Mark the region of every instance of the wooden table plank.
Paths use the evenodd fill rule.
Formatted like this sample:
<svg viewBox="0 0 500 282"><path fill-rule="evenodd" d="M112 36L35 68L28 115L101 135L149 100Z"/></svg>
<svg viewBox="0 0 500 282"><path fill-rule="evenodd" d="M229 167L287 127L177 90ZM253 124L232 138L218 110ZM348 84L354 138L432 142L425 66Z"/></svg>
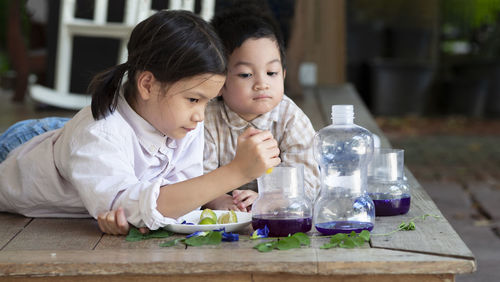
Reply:
<svg viewBox="0 0 500 282"><path fill-rule="evenodd" d="M7 244L33 219L19 215L7 213L0 213L0 249L4 249Z"/></svg>
<svg viewBox="0 0 500 282"><path fill-rule="evenodd" d="M363 249L336 249L322 250L315 248L307 248L261 253L253 249L243 248L234 248L230 250L219 247L195 247L184 249L173 248L153 249L119 250L121 249L85 251L81 250L13 251L6 251L0 252L0 275L119 275L124 274L137 275L141 274L158 275L192 274L203 273L208 274L245 272L258 273L283 273L299 275L345 275L376 274L449 274L468 273L473 271L474 265L469 261L462 259L407 252L369 248Z"/></svg>
<svg viewBox="0 0 500 282"><path fill-rule="evenodd" d="M373 233L376 234L387 233L397 228L402 221L408 222L411 218L429 214L441 216L437 219L429 216L425 221L419 220L415 220L416 228L413 232L400 231L389 236L372 236L371 242L373 247L394 249L443 255L460 257L473 260L474 256L433 202L426 192L422 188L410 173L408 180L412 195L410 212L405 215L385 217L377 217Z"/></svg>
<svg viewBox="0 0 500 282"><path fill-rule="evenodd" d="M63 218L57 219L39 218L35 218L32 222L19 233L4 249L5 251L30 250L92 250L101 238L102 234L97 225L96 221L92 219L71 219Z"/></svg>

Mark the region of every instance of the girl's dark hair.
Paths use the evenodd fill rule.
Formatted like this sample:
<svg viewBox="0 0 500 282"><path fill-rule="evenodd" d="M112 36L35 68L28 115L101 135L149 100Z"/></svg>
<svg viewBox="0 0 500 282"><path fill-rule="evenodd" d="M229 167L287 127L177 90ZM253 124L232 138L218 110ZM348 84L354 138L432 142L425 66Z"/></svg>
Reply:
<svg viewBox="0 0 500 282"><path fill-rule="evenodd" d="M141 71L150 71L159 82L166 84L170 84L185 78L207 73L226 75L226 60L222 44L210 25L198 16L188 11L174 10L165 10L156 13L138 24L133 30L127 45L128 53L128 59L126 63L115 66L95 76L89 86L89 91L92 96L91 108L93 117L97 120L105 117L116 109L119 90L126 72L128 79L124 84L123 89L124 96L128 100L135 99L136 91L136 74Z"/></svg>
<svg viewBox="0 0 500 282"><path fill-rule="evenodd" d="M216 14L212 20L211 23L224 45L228 56L233 53L235 49L240 47L247 39L252 38L258 39L261 38L269 38L276 41L278 46L283 69L285 69L286 65L285 50L283 38L279 28L270 11L267 6L257 7L255 4L243 1L237 1L231 6L221 12Z"/></svg>

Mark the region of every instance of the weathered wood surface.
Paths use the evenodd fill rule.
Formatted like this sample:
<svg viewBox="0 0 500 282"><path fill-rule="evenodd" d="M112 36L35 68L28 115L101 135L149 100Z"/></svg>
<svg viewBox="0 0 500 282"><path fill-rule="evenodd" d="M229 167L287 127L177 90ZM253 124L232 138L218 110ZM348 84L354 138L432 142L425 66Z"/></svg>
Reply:
<svg viewBox="0 0 500 282"><path fill-rule="evenodd" d="M296 281L307 279L337 281L453 281L454 275L473 272L476 267L474 256L443 217L438 219L427 218L424 223L416 220L417 230L410 232L399 232L389 236L373 236L370 245L356 249L318 249L329 239L313 236L311 247L284 251L274 251L270 253L260 253L252 248L257 242L249 239L250 227L244 230L239 242L225 243L215 246L190 247L186 249L181 245L169 248L159 248L161 242L172 239L154 239L137 242L126 242L124 236L102 235L94 219L32 219L0 212L0 241L2 245L0 252L0 281L21 281L28 278L41 281L90 281L133 281L137 279L152 281L193 281L201 279L208 281L275 281L279 280ZM354 104L357 123L381 136L382 146L390 146L352 88L346 86L342 88L321 89L316 94L322 99L320 104L329 110L331 104ZM409 215L377 218L374 233L384 233L393 230L403 221L425 214L442 215L438 209L409 172L406 173L412 190L412 204ZM316 122L322 122L317 116Z"/></svg>

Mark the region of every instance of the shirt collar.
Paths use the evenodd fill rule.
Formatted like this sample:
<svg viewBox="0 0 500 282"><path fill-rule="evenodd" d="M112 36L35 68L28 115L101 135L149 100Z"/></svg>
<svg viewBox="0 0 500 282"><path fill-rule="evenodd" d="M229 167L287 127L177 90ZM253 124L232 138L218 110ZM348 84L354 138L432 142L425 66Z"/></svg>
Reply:
<svg viewBox="0 0 500 282"><path fill-rule="evenodd" d="M264 114L260 115L251 121L249 122L240 117L240 116L229 108L226 104L222 102L224 107L221 107L221 113L223 119L230 128L234 130L241 130L251 126L258 129L263 130L270 130L272 123L278 121L279 113L279 104L270 111Z"/></svg>
<svg viewBox="0 0 500 282"><path fill-rule="evenodd" d="M136 134L140 144L148 152L153 155L157 153L158 151L165 152L166 148L167 147L172 149L177 147L176 139L169 138L165 135L157 130L148 122L133 110L128 103L121 93L118 99L117 109L123 116L127 121L133 129Z"/></svg>

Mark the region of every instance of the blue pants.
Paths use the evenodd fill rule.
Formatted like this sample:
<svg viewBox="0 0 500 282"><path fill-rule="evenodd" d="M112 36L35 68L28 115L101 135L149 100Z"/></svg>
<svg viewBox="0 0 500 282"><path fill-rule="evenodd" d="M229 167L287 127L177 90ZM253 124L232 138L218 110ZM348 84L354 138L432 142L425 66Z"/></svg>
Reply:
<svg viewBox="0 0 500 282"><path fill-rule="evenodd" d="M60 129L70 118L54 117L47 117L49 118L37 119L33 119L21 121L16 123L10 127L3 133L0 136L0 162L2 162L12 150L36 136L51 130Z"/></svg>

